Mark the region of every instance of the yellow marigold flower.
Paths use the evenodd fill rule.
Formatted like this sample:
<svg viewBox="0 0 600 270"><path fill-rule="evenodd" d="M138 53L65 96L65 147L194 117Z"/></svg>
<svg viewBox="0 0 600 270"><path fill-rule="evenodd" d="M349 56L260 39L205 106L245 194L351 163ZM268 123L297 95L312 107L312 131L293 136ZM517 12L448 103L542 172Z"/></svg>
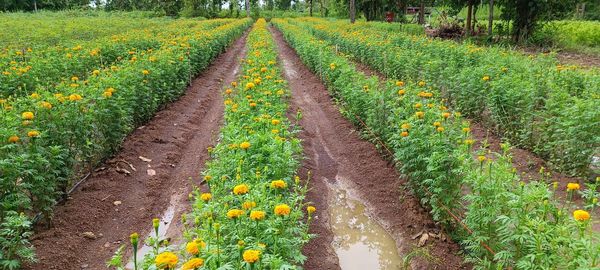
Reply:
<svg viewBox="0 0 600 270"><path fill-rule="evenodd" d="M98 70L93 70L92 74L95 76L99 75L100 73L100 71Z"/></svg>
<svg viewBox="0 0 600 270"><path fill-rule="evenodd" d="M200 197L201 199L202 200L206 202L207 202L212 199L212 197L211 193L202 193Z"/></svg>
<svg viewBox="0 0 600 270"><path fill-rule="evenodd" d="M475 142L474 141L470 139L467 139L463 142L467 145L471 145Z"/></svg>
<svg viewBox="0 0 600 270"><path fill-rule="evenodd" d="M482 162L486 160L486 157L484 155L480 155L477 157L480 162Z"/></svg>
<svg viewBox="0 0 600 270"><path fill-rule="evenodd" d="M231 99L227 99L224 101L224 105L229 105L233 104L233 101Z"/></svg>
<svg viewBox="0 0 600 270"><path fill-rule="evenodd" d="M227 217L231 219L235 219L239 217L244 214L244 211L242 210L236 209L232 209L227 212Z"/></svg>
<svg viewBox="0 0 600 270"><path fill-rule="evenodd" d="M237 82L233 81L232 83L231 81L231 85L234 87L237 87Z"/></svg>
<svg viewBox="0 0 600 270"><path fill-rule="evenodd" d="M335 70L336 66L336 64L335 63L331 63L330 65L330 69L333 70Z"/></svg>
<svg viewBox="0 0 600 270"><path fill-rule="evenodd" d="M208 182L208 181L212 180L212 176L210 175L206 175L205 177L204 175L204 180Z"/></svg>
<svg viewBox="0 0 600 270"><path fill-rule="evenodd" d="M266 214L264 211L251 211L250 216L251 219L255 221L258 221L264 219Z"/></svg>
<svg viewBox="0 0 600 270"><path fill-rule="evenodd" d="M233 90L229 88L225 90L225 93L229 95L230 94L234 91Z"/></svg>
<svg viewBox="0 0 600 270"><path fill-rule="evenodd" d="M70 86L71 87L75 88L79 86L79 84L75 83L71 83Z"/></svg>
<svg viewBox="0 0 600 270"><path fill-rule="evenodd" d="M192 270L196 269L200 267L204 264L204 260L200 258L194 258L183 264L182 269L183 270Z"/></svg>
<svg viewBox="0 0 600 270"><path fill-rule="evenodd" d="M242 204L242 208L246 210L249 210L255 207L256 207L256 202L252 201L246 201Z"/></svg>
<svg viewBox="0 0 600 270"><path fill-rule="evenodd" d="M52 104L48 102L45 101L41 103L41 106L46 109L52 109Z"/></svg>
<svg viewBox="0 0 600 270"><path fill-rule="evenodd" d="M36 93L32 93L30 96L31 98L36 99L40 98L40 95Z"/></svg>
<svg viewBox="0 0 600 270"><path fill-rule="evenodd" d="M249 142L246 141L242 142L239 146L240 148L245 150L249 148L250 148L251 144Z"/></svg>
<svg viewBox="0 0 600 270"><path fill-rule="evenodd" d="M569 191L578 190L580 189L580 185L577 183L568 183L567 186L567 190Z"/></svg>
<svg viewBox="0 0 600 270"><path fill-rule="evenodd" d="M468 133L472 130L468 127L466 127L462 129L463 132Z"/></svg>
<svg viewBox="0 0 600 270"><path fill-rule="evenodd" d="M507 72L508 70L508 68L504 67L502 67L501 71L503 72Z"/></svg>
<svg viewBox="0 0 600 270"><path fill-rule="evenodd" d="M422 105L421 103L417 103L413 106L417 109L419 109L423 106Z"/></svg>
<svg viewBox="0 0 600 270"><path fill-rule="evenodd" d="M34 113L32 112L26 111L28 112L23 112L22 115L22 119L25 120L33 120L34 118Z"/></svg>
<svg viewBox="0 0 600 270"><path fill-rule="evenodd" d="M439 132L443 132L445 130L444 127L440 126L439 127L438 126L436 130Z"/></svg>
<svg viewBox="0 0 600 270"><path fill-rule="evenodd" d="M114 93L116 90L114 88L110 87L108 88L104 91Z"/></svg>
<svg viewBox="0 0 600 270"><path fill-rule="evenodd" d="M590 213L584 210L576 210L573 212L573 216L575 220L580 221L586 221L590 219Z"/></svg>
<svg viewBox="0 0 600 270"><path fill-rule="evenodd" d="M410 129L410 124L406 123L405 123L401 125L401 128L404 129Z"/></svg>
<svg viewBox="0 0 600 270"><path fill-rule="evenodd" d="M266 67L262 67L260 71L262 72L266 72L268 69Z"/></svg>
<svg viewBox="0 0 600 270"><path fill-rule="evenodd" d="M279 95L283 95L285 93L283 89L282 91L281 89L277 91L276 94Z"/></svg>
<svg viewBox="0 0 600 270"><path fill-rule="evenodd" d="M427 84L423 81L419 81L418 84L418 86L422 87L426 85Z"/></svg>
<svg viewBox="0 0 600 270"><path fill-rule="evenodd" d="M178 258L174 253L170 252L164 252L160 254L155 258L155 264L158 269L160 269L175 268L177 264L178 260Z"/></svg>
<svg viewBox="0 0 600 270"><path fill-rule="evenodd" d="M396 81L396 86L401 87L403 87L405 85L403 81Z"/></svg>
<svg viewBox="0 0 600 270"><path fill-rule="evenodd" d="M241 195L245 194L249 192L249 187L245 184L242 184L235 186L233 190L233 193L237 195Z"/></svg>
<svg viewBox="0 0 600 270"><path fill-rule="evenodd" d="M272 125L279 125L280 124L280 120L276 119L272 119L271 122Z"/></svg>
<svg viewBox="0 0 600 270"><path fill-rule="evenodd" d="M244 261L248 263L254 263L259 260L260 256L260 251L258 250L246 250L245 252L244 250L243 257Z"/></svg>
<svg viewBox="0 0 600 270"><path fill-rule="evenodd" d="M37 131L33 130L34 131L30 131L27 133L28 137L35 138L33 137L37 137L41 134Z"/></svg>
<svg viewBox="0 0 600 270"><path fill-rule="evenodd" d="M307 213L310 215L316 211L316 208L313 206L307 206Z"/></svg>
<svg viewBox="0 0 600 270"><path fill-rule="evenodd" d="M286 204L280 204L275 207L274 212L276 215L283 216L289 215L291 211L290 207Z"/></svg>
<svg viewBox="0 0 600 270"><path fill-rule="evenodd" d="M108 91L106 91L102 93L103 97L108 98L112 97L113 93Z"/></svg>
<svg viewBox="0 0 600 270"><path fill-rule="evenodd" d="M72 82L75 82L79 80L80 79L76 76L72 76L71 79Z"/></svg>
<svg viewBox="0 0 600 270"><path fill-rule="evenodd" d="M189 254L194 255L195 255L199 254L200 250L197 242L196 241L192 241L186 244L186 250Z"/></svg>
<svg viewBox="0 0 600 270"><path fill-rule="evenodd" d="M276 180L271 182L270 187L274 189L283 189L287 187L287 185L285 181L281 180Z"/></svg>
<svg viewBox="0 0 600 270"><path fill-rule="evenodd" d="M69 100L72 101L80 101L82 98L82 96L78 94L72 94L69 96Z"/></svg>
<svg viewBox="0 0 600 270"><path fill-rule="evenodd" d="M441 126L441 123L437 121L433 123L433 126L437 127Z"/></svg>
<svg viewBox="0 0 600 270"><path fill-rule="evenodd" d="M148 70L144 70L141 72L145 75L149 75L150 73L150 71Z"/></svg>
<svg viewBox="0 0 600 270"><path fill-rule="evenodd" d="M11 143L16 143L21 139L18 136L14 135L12 137L11 135L8 139L8 142Z"/></svg>
<svg viewBox="0 0 600 270"><path fill-rule="evenodd" d="M398 95L402 96L403 95L406 93L404 89L400 89L399 91L398 89Z"/></svg>
<svg viewBox="0 0 600 270"><path fill-rule="evenodd" d="M247 83L245 88L246 90L251 89L255 87L255 84L251 82Z"/></svg>
<svg viewBox="0 0 600 270"><path fill-rule="evenodd" d="M410 134L406 131L403 131L403 133L402 131L400 135L403 137L408 137L409 135Z"/></svg>
<svg viewBox="0 0 600 270"><path fill-rule="evenodd" d="M486 76L488 75L484 76L483 76L482 80L485 81L489 81L490 80L490 76Z"/></svg>
<svg viewBox="0 0 600 270"><path fill-rule="evenodd" d="M415 116L418 118L422 119L424 116L424 112L419 111L415 113Z"/></svg>

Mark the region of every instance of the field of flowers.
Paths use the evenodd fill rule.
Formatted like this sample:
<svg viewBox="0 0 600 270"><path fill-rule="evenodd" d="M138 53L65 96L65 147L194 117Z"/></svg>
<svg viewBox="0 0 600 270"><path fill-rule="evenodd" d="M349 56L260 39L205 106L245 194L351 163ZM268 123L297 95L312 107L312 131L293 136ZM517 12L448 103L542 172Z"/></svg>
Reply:
<svg viewBox="0 0 600 270"><path fill-rule="evenodd" d="M571 203L572 196L584 189L577 183L570 183L566 186L546 183L546 180L523 182L512 166L508 143L503 144L503 153L492 153L482 149L473 149L474 141L468 121L459 113L448 108L459 104L447 101L443 96L448 90L433 81L441 78L425 75L427 71L416 67L432 65L453 67L452 59L461 62L448 46L446 56L440 60L430 56L431 63L425 64L419 56L426 56L433 41L413 42L424 48L413 58L401 62L389 61L389 65L399 65L388 69L405 74L421 74L401 80L380 81L376 76L370 78L357 70L350 57L337 52L346 36L336 35L337 39L328 39L328 32L344 31L342 23L332 26L321 22L320 27L308 27L313 20L274 19L274 24L307 65L322 78L348 118L365 129L365 136L376 142L383 141L379 146L391 152L398 163L399 170L406 175L413 190L429 208L435 220L440 221L463 246L467 260L473 262L476 269L590 269L596 267L600 258L598 234L591 230L592 221L589 211L598 205L597 194L587 198L584 207ZM355 43L352 51L362 60L386 55L378 51L367 49L369 45L378 44L377 39L355 38L365 43ZM494 80L503 72L500 65L498 73L475 74L471 85L463 85L462 90L466 92L477 83L485 86L489 94L489 81ZM560 202L556 196L557 189L566 189L569 195L567 205ZM582 86L580 93L569 93L565 98L585 93L589 96L591 89ZM584 184L588 192L595 192L598 183ZM400 51L389 45L386 50L402 55ZM474 59L470 59L474 72L478 72ZM577 76L592 76L567 70ZM589 108L584 113L597 113ZM354 29L350 36L362 30ZM474 96L481 100L485 95Z"/></svg>
<svg viewBox="0 0 600 270"><path fill-rule="evenodd" d="M137 126L148 120L160 107L181 95L193 76L202 70L252 24L250 19L236 20L226 19L208 21L174 20L166 24L149 29L136 31L132 29L109 37L82 43L67 41L62 45L31 49L6 48L0 56L0 93L0 172L0 206L0 264L15 267L20 259L31 260L33 255L27 240L30 233L30 218L40 211L45 216L50 216L54 201L67 190L74 178L95 165L117 149L125 136Z"/></svg>
<svg viewBox="0 0 600 270"><path fill-rule="evenodd" d="M393 79L411 81L426 81L436 94L448 99L448 104L470 118L478 120L501 135L514 145L529 149L548 160L557 169L573 175L586 175L594 152L600 144L600 94L600 73L595 70L580 70L573 66L560 66L551 58L528 58L517 52L498 49L477 47L469 44L461 45L451 41L432 40L422 36L413 36L403 33L389 31L377 25L368 27L348 24L342 21L329 21L320 19L307 18L290 20L289 22L310 29L313 34L334 44L339 49Z"/></svg>
<svg viewBox="0 0 600 270"><path fill-rule="evenodd" d="M183 235L187 241L182 247L165 247L158 245L163 239L150 238L146 241L157 248L136 264L136 269L295 269L306 259L301 252L301 246L311 238L307 231L312 214L316 209L303 201L307 188L295 173L301 159L301 145L295 134L297 130L286 117L290 92L277 65L277 52L265 19L258 19L247 38L248 53L242 64L241 77L224 90L225 106L225 124L221 130L221 140L215 148L208 149L212 157L204 174L204 179L210 191L195 189L193 196L193 211L184 217L185 229ZM140 245L139 235L132 234L131 239L135 250ZM160 224L154 223L156 229Z"/></svg>

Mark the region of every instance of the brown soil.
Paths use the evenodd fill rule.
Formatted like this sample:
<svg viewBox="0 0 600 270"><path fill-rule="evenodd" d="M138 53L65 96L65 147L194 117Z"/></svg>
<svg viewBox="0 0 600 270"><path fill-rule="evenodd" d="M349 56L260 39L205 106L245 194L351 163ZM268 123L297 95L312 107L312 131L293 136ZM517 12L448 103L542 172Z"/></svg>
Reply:
<svg viewBox="0 0 600 270"><path fill-rule="evenodd" d="M581 53L566 51L557 51L556 56L558 62L564 65L574 65L579 66L585 68L600 68L600 55ZM525 55L536 55L542 53L548 53L549 51L539 48L535 47L522 47L521 49Z"/></svg>
<svg viewBox="0 0 600 270"><path fill-rule="evenodd" d="M169 207L174 207L174 221L166 233L166 237L177 237L181 232L181 214L188 211L190 205L187 201L187 197L193 186L200 183L200 172L209 156L205 150L216 142L222 120L223 104L220 93L224 83L234 80L239 66L239 60L245 52L245 35L237 41L196 79L192 83L184 96L161 111L146 125L137 129L126 138L119 153L90 176L88 180L79 187L64 204L56 208L51 228L38 226L33 240L38 256L39 262L24 269L105 269L105 263L114 253L120 245L129 243L129 233L138 232L143 237L150 232L152 219L158 217ZM130 175L117 172L117 167L131 171ZM94 233L92 237L83 237L86 232ZM150 162L143 161L140 156L151 159ZM117 160L123 160L131 164L135 170L125 163ZM152 176L150 170L154 170L156 174Z"/></svg>
<svg viewBox="0 0 600 270"><path fill-rule="evenodd" d="M417 242L412 236L423 230L427 232L439 231L427 211L420 206L418 199L404 188L407 181L380 156L374 145L361 139L351 123L343 117L329 95L324 85L302 62L295 52L284 40L280 32L272 30L279 47L279 56L286 74L286 78L292 91L292 95L290 112L302 111L303 116L299 123L303 129L300 134L307 159L303 163L302 173L306 175L307 171L312 172L308 200L317 206L317 217L310 227L310 232L320 235L305 246L303 252L308 257L305 269L340 269L336 255L331 246L333 238L327 214L328 190L327 183L337 182L336 175L343 175L365 203L372 217L378 221L393 237L396 242L399 254L405 256L416 250ZM437 239L428 242L425 248L432 258L417 257L412 259L410 264L413 269L464 269L463 258L458 255L460 247L445 236L445 240Z"/></svg>

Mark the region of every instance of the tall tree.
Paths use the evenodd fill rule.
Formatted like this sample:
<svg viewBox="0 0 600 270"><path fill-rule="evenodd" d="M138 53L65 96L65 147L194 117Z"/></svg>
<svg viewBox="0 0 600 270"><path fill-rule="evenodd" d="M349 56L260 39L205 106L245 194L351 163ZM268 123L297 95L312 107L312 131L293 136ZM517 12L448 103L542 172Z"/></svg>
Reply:
<svg viewBox="0 0 600 270"><path fill-rule="evenodd" d="M355 0L350 0L350 21L353 25L354 22L355 24L356 14Z"/></svg>

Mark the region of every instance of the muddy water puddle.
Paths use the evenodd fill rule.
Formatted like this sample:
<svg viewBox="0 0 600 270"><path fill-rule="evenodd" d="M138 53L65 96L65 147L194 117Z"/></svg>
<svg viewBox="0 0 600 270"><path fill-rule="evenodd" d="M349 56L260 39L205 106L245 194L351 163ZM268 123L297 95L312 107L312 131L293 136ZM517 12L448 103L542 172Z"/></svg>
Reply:
<svg viewBox="0 0 600 270"><path fill-rule="evenodd" d="M343 184L344 180L337 175L335 183L328 182L330 195L329 206L329 214L332 231L334 235L333 246L339 259L339 263L342 270L390 270L401 269L402 259L398 253L395 241L390 234L386 232L384 228L374 220L368 216L368 210L364 203L350 190Z"/></svg>
<svg viewBox="0 0 600 270"><path fill-rule="evenodd" d="M165 210L160 219L160 225L158 228L158 238L162 240L163 239L167 238L167 233L172 224L174 220L175 215L176 205L171 203L169 207ZM143 260L144 256L153 252L153 247L149 245L144 242L146 238L152 237L156 237L156 233L153 228L152 230L145 238L140 237L140 247L138 248L137 255L138 265ZM132 256L126 266L127 270L134 269L133 258Z"/></svg>

